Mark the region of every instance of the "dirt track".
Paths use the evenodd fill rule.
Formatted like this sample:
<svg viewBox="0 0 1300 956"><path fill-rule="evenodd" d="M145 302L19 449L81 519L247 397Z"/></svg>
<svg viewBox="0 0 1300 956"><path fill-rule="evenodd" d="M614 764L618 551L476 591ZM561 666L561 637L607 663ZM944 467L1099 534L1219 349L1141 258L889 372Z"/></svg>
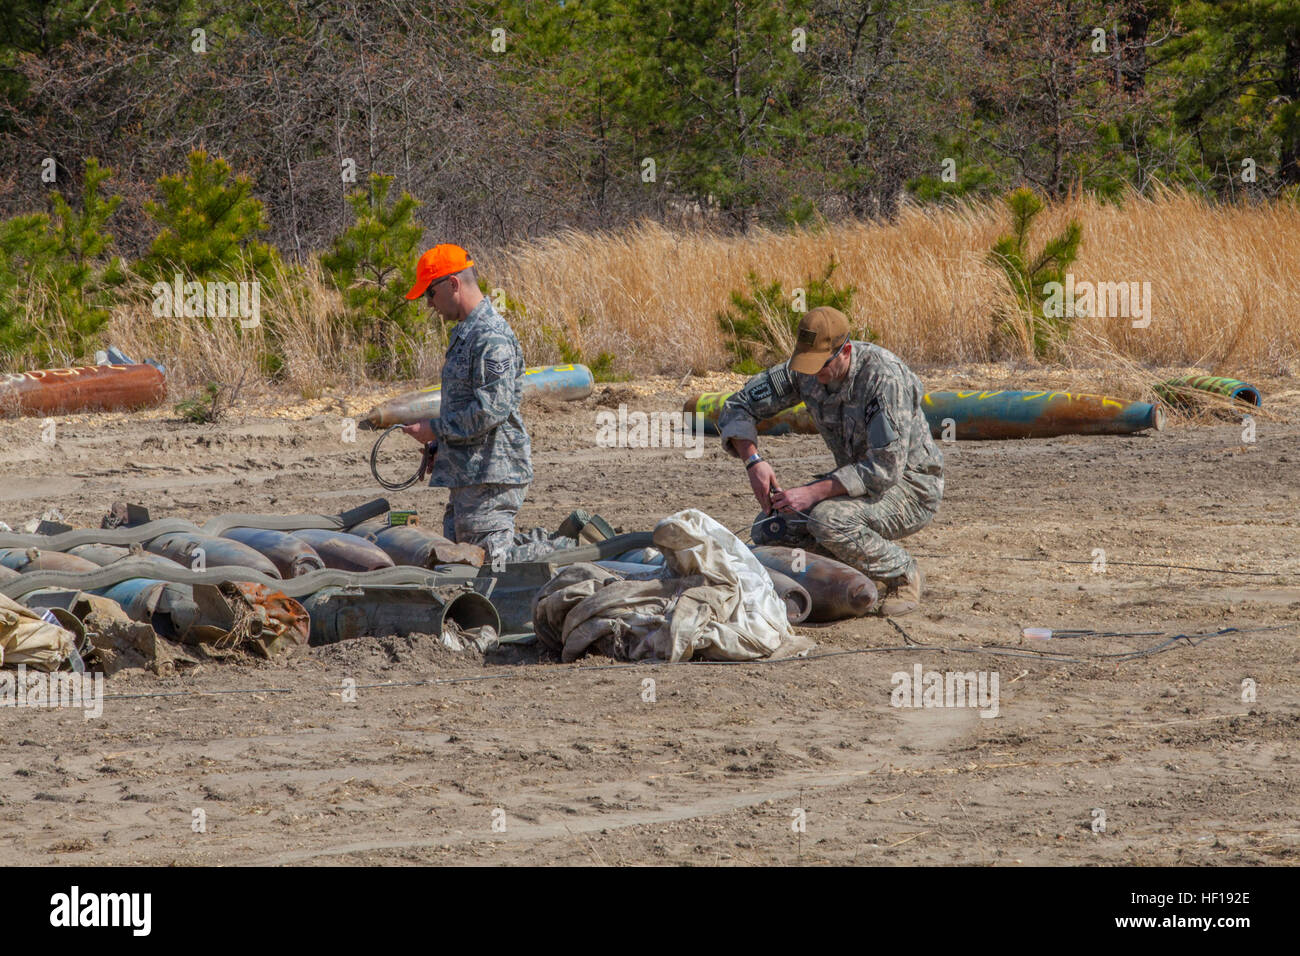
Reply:
<svg viewBox="0 0 1300 956"><path fill-rule="evenodd" d="M1300 860L1300 662L1300 425L1260 419L1256 444L1243 444L1239 422L1176 426L1154 435L946 445L947 495L935 523L908 541L927 569L930 590L923 610L898 622L921 648L855 653L903 645L904 636L874 617L811 630L817 659L773 664L641 666L537 664L527 652L482 659L454 655L427 638L368 639L308 651L287 665L210 665L168 680L135 670L110 680L109 695L260 688L260 693L107 699L102 719L86 722L77 711L0 710L0 863L656 863L1293 864ZM167 413L60 418L56 445L41 444L39 420L1 422L0 517L15 527L53 505L73 524L95 526L113 499L146 502L155 516L205 517L224 511L340 511L377 495L365 464L369 441L340 442L339 418L370 403L353 395L349 405L248 403L220 426L181 425ZM594 447L593 399L582 406L526 409L537 475L520 524L552 526L579 505L635 531L682 507L698 507L734 529L748 525L755 509L740 468L711 441L697 462L667 450L608 450ZM999 672L1000 715L984 720L976 710L891 708L892 673L922 669ZM1024 625L1130 632L1197 633L1226 628L1290 627L1225 635L1118 664L1096 657L1157 644L1159 636L1020 640ZM763 448L787 484L822 470L830 458L816 436L765 439ZM685 391L669 383L654 390L615 386L601 400L644 410L678 408ZM1300 394L1296 380L1261 382L1269 410L1297 419ZM388 498L438 519L446 493L417 488ZM931 388L971 383L973 374L934 369L922 375ZM1129 566L1123 561L1259 572L1234 574ZM340 700L345 677L361 685L355 705ZM1088 658L1075 664L1042 659L1044 650ZM459 684L366 687L456 677ZM1258 682L1258 701L1242 703L1245 677ZM194 809L206 812L206 833L191 830ZM792 829L795 808L806 811L806 833ZM1096 548L1105 549L1106 572L1091 570ZM655 703L642 700L644 679L655 680ZM1105 831L1093 832L1094 809L1105 811ZM1024 386L1068 384L1042 375Z"/></svg>

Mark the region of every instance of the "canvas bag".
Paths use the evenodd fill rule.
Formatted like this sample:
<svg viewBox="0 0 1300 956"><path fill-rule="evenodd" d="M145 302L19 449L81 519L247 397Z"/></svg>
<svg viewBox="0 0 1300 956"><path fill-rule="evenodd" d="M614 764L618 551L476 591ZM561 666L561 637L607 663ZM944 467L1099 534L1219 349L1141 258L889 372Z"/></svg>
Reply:
<svg viewBox="0 0 1300 956"><path fill-rule="evenodd" d="M35 670L54 671L75 652L76 638L71 631L45 620L40 610L30 609L0 594L0 667L15 668L20 664Z"/></svg>

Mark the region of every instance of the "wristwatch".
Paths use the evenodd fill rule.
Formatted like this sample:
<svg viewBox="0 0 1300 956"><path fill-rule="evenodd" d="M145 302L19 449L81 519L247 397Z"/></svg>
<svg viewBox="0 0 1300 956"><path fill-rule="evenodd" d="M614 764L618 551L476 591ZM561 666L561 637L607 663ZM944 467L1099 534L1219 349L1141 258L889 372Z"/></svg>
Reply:
<svg viewBox="0 0 1300 956"><path fill-rule="evenodd" d="M764 460L760 454L757 451L744 461L747 470L751 469L756 464Z"/></svg>

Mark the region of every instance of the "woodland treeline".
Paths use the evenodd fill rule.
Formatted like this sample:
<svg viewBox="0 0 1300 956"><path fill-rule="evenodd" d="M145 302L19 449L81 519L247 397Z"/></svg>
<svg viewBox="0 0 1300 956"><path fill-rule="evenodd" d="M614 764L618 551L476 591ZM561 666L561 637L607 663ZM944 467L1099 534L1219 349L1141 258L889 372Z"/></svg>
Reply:
<svg viewBox="0 0 1300 956"><path fill-rule="evenodd" d="M111 172L102 188L121 199L109 224L117 252L131 259L144 255L159 232L146 210L164 176L182 173L196 148L225 160L265 208L263 238L291 263L324 248L355 221L348 195L370 184L372 172L393 177L392 193L414 196L425 235L483 249L575 228L614 228L641 219L706 221L728 231L829 219L893 216L903 198L994 195L1024 184L1051 200L1078 189L1117 199L1171 185L1234 202L1293 194L1300 181L1300 4L1290 0L1229 0L1213 3L1160 0L783 0L577 0L517 3L318 0L7 0L0 14L0 218L49 209L54 191L73 201L83 190L88 158Z"/></svg>

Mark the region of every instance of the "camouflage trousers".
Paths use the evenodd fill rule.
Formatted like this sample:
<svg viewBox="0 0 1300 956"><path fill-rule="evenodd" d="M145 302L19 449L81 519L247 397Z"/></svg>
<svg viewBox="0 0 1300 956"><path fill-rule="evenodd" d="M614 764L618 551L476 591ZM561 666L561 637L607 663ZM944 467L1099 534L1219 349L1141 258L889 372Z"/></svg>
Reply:
<svg viewBox="0 0 1300 956"><path fill-rule="evenodd" d="M894 540L911 534L928 524L935 512L910 485L900 482L875 499L838 496L823 500L813 507L805 522L793 522L784 534L776 537L760 531L763 514L755 523L753 536L756 544L779 544L821 551L862 571L875 581L895 579L905 573L913 557Z"/></svg>
<svg viewBox="0 0 1300 956"><path fill-rule="evenodd" d="M483 484L449 488L450 495L443 517L443 535L457 543L478 545L487 552L489 562L495 552L510 550L514 545L514 528L516 515L523 503L528 486L524 484Z"/></svg>
<svg viewBox="0 0 1300 956"><path fill-rule="evenodd" d="M483 484L451 488L443 519L443 535L456 542L476 545L486 550L488 563L536 561L557 550L576 547L576 540L560 537L554 538L542 528L536 528L526 533L515 532L516 515L523 503L528 486L524 484Z"/></svg>

